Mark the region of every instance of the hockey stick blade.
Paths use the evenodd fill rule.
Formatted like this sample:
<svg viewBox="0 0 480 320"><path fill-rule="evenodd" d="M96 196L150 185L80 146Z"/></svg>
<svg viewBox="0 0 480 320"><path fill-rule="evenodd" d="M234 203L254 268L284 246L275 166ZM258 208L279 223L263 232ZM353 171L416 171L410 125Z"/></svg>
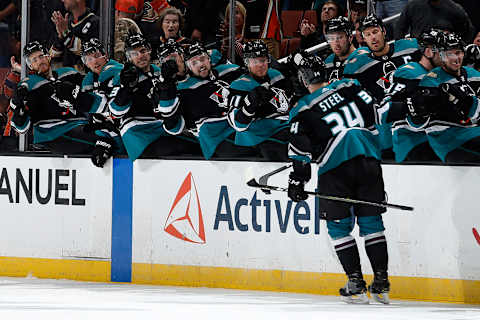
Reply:
<svg viewBox="0 0 480 320"><path fill-rule="evenodd" d="M308 191L304 191L309 195L317 197L321 199L332 201L342 202L354 204L367 205L379 207L396 209L400 210L409 211L413 211L414 209L413 207L401 205L382 202L373 202L361 200L332 196L320 194L316 192ZM288 188L279 187L277 186L263 185L258 183L255 179L252 179L247 182L248 186L256 188L272 190L273 191L288 192Z"/></svg>
<svg viewBox="0 0 480 320"><path fill-rule="evenodd" d="M268 185L268 179L272 176L289 168L292 167L292 164L290 163L279 168L260 177L259 176L259 181L258 179L260 185ZM271 194L271 191L267 189L260 189L266 194Z"/></svg>

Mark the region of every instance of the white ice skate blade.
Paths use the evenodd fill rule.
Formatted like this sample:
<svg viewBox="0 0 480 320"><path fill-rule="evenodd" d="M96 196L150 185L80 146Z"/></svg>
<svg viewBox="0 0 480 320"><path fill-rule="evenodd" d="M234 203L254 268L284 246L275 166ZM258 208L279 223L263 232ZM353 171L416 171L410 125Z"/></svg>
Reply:
<svg viewBox="0 0 480 320"><path fill-rule="evenodd" d="M379 294L371 293L371 294L375 301L376 301L383 304L390 304L389 294L387 293L383 293Z"/></svg>
<svg viewBox="0 0 480 320"><path fill-rule="evenodd" d="M365 293L361 293L363 294L348 296L341 296L341 300L346 303L351 304L369 304L369 300L367 295Z"/></svg>

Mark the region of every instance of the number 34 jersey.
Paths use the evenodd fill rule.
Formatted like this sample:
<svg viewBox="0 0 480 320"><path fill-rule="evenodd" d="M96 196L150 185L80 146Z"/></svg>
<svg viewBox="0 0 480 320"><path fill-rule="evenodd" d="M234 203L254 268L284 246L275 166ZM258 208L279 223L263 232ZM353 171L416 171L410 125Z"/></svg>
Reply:
<svg viewBox="0 0 480 320"><path fill-rule="evenodd" d="M288 154L291 159L306 162L316 161L319 165L319 175L337 167L342 163L361 155L381 160L380 141L380 134L374 124L384 124L389 121L393 114L389 115L390 105L378 106L375 99L363 88L357 80L351 79L343 79L332 83L300 99L290 113L291 129L291 136L288 149Z"/></svg>

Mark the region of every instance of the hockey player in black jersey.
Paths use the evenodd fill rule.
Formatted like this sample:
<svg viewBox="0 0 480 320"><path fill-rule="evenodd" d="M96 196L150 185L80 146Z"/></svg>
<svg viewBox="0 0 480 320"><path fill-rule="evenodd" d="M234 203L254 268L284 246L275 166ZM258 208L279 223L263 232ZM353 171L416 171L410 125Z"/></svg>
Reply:
<svg viewBox="0 0 480 320"><path fill-rule="evenodd" d="M52 58L57 58L61 60L63 66L75 67L78 70L83 70L83 65L81 61L82 44L90 39L99 37L99 29L100 19L86 5L86 0L79 0L75 1L69 0L64 2L65 9L69 12L64 16L56 10L52 15L52 21L56 26L57 33L55 41L51 49Z"/></svg>
<svg viewBox="0 0 480 320"><path fill-rule="evenodd" d="M318 191L323 194L379 202L385 201L384 185L380 163L381 156L378 133L375 124L384 123L405 116L404 110L390 110L388 105L382 109L377 108L376 101L360 84L357 80L345 78L328 84L324 62L318 57L306 55L301 59L297 59L300 77L310 93L302 98L290 112L291 136L288 151L289 158L293 161L293 171L289 177L288 195L294 201L303 201L309 196L304 192L304 184L309 181L311 174L310 162L314 161L318 163ZM369 289L375 299L383 303L388 303L388 294L390 287L388 279L388 256L384 225L381 214L385 212L384 208L335 202L320 199L320 210L327 221L328 232L338 257L348 278L346 286L339 290L343 301L354 303L368 303L366 283L363 278L357 244L351 234L355 218L360 230L360 236L365 238L365 249L374 273L374 279Z"/></svg>
<svg viewBox="0 0 480 320"><path fill-rule="evenodd" d="M162 74L169 85L159 104L164 108L172 108L177 105L185 122L187 131L198 139L204 157L209 160L212 156L226 158L234 158L238 156L251 156L255 154L253 149L234 145L234 130L229 124L227 119L229 91L228 86L232 81L241 75L240 66L233 64L221 64L212 68L209 55L201 43L195 43L185 49L184 58L189 75L186 79L177 83L173 81L168 81L177 70L174 63L162 65Z"/></svg>
<svg viewBox="0 0 480 320"><path fill-rule="evenodd" d="M413 116L392 123L393 147L396 162L401 162L405 160L414 161L432 161L439 160L428 143L427 134L424 129L430 115L426 110L414 110L416 104L420 100L427 98L422 96L425 94L418 86L423 77L434 68L442 65L442 61L440 57L439 49L444 37L444 32L435 28L430 28L422 33L419 37L418 41L422 56L419 62L410 62L398 68L393 75L393 84L384 100L384 103L399 103L407 105L413 112Z"/></svg>
<svg viewBox="0 0 480 320"><path fill-rule="evenodd" d="M423 108L427 108L429 112L433 113L425 128L430 145L442 161L451 162L480 162L480 128L478 124L480 113L480 105L478 96L480 84L480 73L472 68L462 66L464 55L464 44L461 38L455 34L451 33L445 35L444 40L440 47L440 54L443 66L435 68L429 73L423 77L419 85L420 91L430 93L421 101L413 102Z"/></svg>
<svg viewBox="0 0 480 320"><path fill-rule="evenodd" d="M126 41L126 56L128 61L120 73L113 81L115 87L112 91L109 106L111 112L114 117L120 120L120 131L122 139L130 159L134 162L139 156L154 157L169 155L179 155L190 152L192 143L174 138L184 130L184 121L176 113L178 105L174 104L165 108L159 105L162 89L161 85L162 79L160 68L151 63L151 46L141 34L129 35Z"/></svg>
<svg viewBox="0 0 480 320"><path fill-rule="evenodd" d="M288 113L290 109L290 97L291 90L287 80L282 73L275 69L269 67L269 58L267 46L262 40L256 40L245 43L243 56L245 65L248 69L248 74L243 75L230 84L231 91L229 120L237 132L235 136L235 144L250 147L257 146L264 158L273 161L286 160L286 150L288 138Z"/></svg>
<svg viewBox="0 0 480 320"><path fill-rule="evenodd" d="M82 44L82 61L90 71L86 75L83 80L81 90L91 95L91 103L80 106L82 111L88 113L90 122L87 128L93 131L98 131L97 134L104 135L111 138L115 141L114 154L124 154L125 150L119 133L118 126L110 114L108 106L108 101L113 88L113 79L120 74L123 65L114 60L109 59L102 43L97 38L93 38Z"/></svg>
<svg viewBox="0 0 480 320"><path fill-rule="evenodd" d="M92 162L97 166L102 167L111 155L112 151L112 139L98 136L83 129L88 122L87 119L78 107L91 101L89 95L81 92L80 87L83 76L72 68L62 68L52 71L50 64L50 57L42 45L35 41L24 46L24 52L29 68L35 72L24 79L18 84L16 93L11 103L14 114L12 123L19 133L25 133L33 124L34 143L43 145L54 153L67 154L92 154Z"/></svg>
<svg viewBox="0 0 480 320"><path fill-rule="evenodd" d="M402 65L411 61L418 61L420 57L420 53L416 39L401 39L389 44L386 38L386 30L381 19L379 19L374 15L369 15L361 20L359 29L368 47L360 47L352 54L345 64L344 71L344 77L356 79L376 98L380 101L391 87L393 75L396 69ZM382 140L382 149L387 150L391 150L392 146L392 138L390 126L385 125L378 128L380 129ZM389 158L393 156L390 151L386 154Z"/></svg>
<svg viewBox="0 0 480 320"><path fill-rule="evenodd" d="M328 56L325 60L327 75L329 82L341 79L343 76L344 65L348 58L356 49L353 43L353 27L349 20L345 17L330 18L326 23L325 31L327 42L328 42L333 53Z"/></svg>

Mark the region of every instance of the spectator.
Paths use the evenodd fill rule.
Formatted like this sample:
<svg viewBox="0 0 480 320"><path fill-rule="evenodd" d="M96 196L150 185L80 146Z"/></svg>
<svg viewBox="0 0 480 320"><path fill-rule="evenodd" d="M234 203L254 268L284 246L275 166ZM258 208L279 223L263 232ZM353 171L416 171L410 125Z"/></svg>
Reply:
<svg viewBox="0 0 480 320"><path fill-rule="evenodd" d="M163 11L160 17L159 22L161 26L160 38L160 42L164 43L170 39L174 39L178 43L184 46L192 42L188 39L182 36L182 31L184 27L185 22L182 13L178 9L174 8L170 8Z"/></svg>
<svg viewBox="0 0 480 320"><path fill-rule="evenodd" d="M245 41L245 27L246 25L245 20L247 13L245 7L238 1L236 1L235 12L235 56L234 61L237 65L243 66L243 49ZM221 50L222 55L226 57L231 60L229 48L230 41L229 40L229 32L230 10L230 4L226 6L225 15L225 20L223 25L221 29L223 34Z"/></svg>
<svg viewBox="0 0 480 320"><path fill-rule="evenodd" d="M135 21L139 19L143 11L143 6L138 5L140 2L136 0L131 1L127 1L117 0L115 4L115 22L114 59L119 62L123 64L126 60L125 53L125 42L128 36L134 34L142 33Z"/></svg>
<svg viewBox="0 0 480 320"><path fill-rule="evenodd" d="M83 65L81 62L81 44L92 38L98 38L99 34L99 17L94 14L86 5L85 0L63 0L65 8L68 12L64 15L59 11L54 11L51 17L52 22L55 24L57 34L55 42L51 49L51 53L52 57L62 61L63 66L70 66L74 67L78 70L83 70Z"/></svg>
<svg viewBox="0 0 480 320"><path fill-rule="evenodd" d="M0 85L0 151L12 151L18 149L18 137L12 129L11 121L13 116L13 111L9 107L10 101L15 91L17 84L20 80L20 76L21 66L16 61L13 56L11 59L11 69L6 76L2 85Z"/></svg>
<svg viewBox="0 0 480 320"><path fill-rule="evenodd" d="M380 19L384 19L392 16L401 12L408 2L408 0L378 0L375 2L376 10L376 14Z"/></svg>
<svg viewBox="0 0 480 320"><path fill-rule="evenodd" d="M368 3L367 0L349 0L349 17L351 22L354 23L360 20L364 17L367 16L367 11L368 13L367 7Z"/></svg>
<svg viewBox="0 0 480 320"><path fill-rule="evenodd" d="M340 12L340 8L337 3L333 0L329 0L325 2L322 8L321 17L321 24L317 28L306 19L304 19L301 23L300 31L301 35L301 43L300 47L303 49L306 49L320 43L325 42L325 34L326 22L331 19L338 17Z"/></svg>
<svg viewBox="0 0 480 320"><path fill-rule="evenodd" d="M474 36L474 31L473 26L465 10L458 4L450 0L412 0L407 5L402 12L395 28L395 39L403 38L409 32L411 37L418 37L422 31L429 27L434 26L441 29L451 30L459 35L467 42L471 42Z"/></svg>

